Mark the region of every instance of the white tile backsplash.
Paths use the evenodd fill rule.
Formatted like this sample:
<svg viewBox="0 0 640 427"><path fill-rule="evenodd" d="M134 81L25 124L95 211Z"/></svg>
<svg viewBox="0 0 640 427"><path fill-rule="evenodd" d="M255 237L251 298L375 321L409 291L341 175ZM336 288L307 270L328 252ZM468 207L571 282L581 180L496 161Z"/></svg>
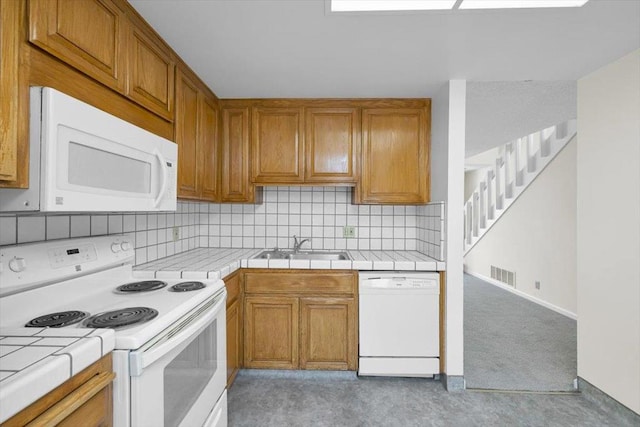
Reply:
<svg viewBox="0 0 640 427"><path fill-rule="evenodd" d="M17 243L17 221L15 216L11 217L0 217L0 245L11 245Z"/></svg>
<svg viewBox="0 0 640 427"><path fill-rule="evenodd" d="M18 218L18 224L17 243L25 243L45 240L46 236L46 225L45 218L41 216L28 216Z"/></svg>
<svg viewBox="0 0 640 427"><path fill-rule="evenodd" d="M0 245L95 235L131 233L135 236L136 264L144 263L199 247L266 248L276 247L289 248L293 246L293 234L312 240L302 248L333 250L416 250L436 259L443 260L444 226L444 203L437 202L422 206L405 206L351 205L351 189L339 187L266 187L264 191L264 204L255 205L179 202L176 213L161 213L41 215L11 215L0 217ZM355 226L355 238L343 238L344 225ZM178 241L173 240L173 226L179 229Z"/></svg>
<svg viewBox="0 0 640 427"><path fill-rule="evenodd" d="M47 216L46 219L46 240L52 240L56 239L69 238L70 234L70 223L71 221L69 216Z"/></svg>
<svg viewBox="0 0 640 427"><path fill-rule="evenodd" d="M351 205L351 189L338 187L266 187L264 191L264 205L200 204L200 221L206 221L200 232L208 235L207 244L211 247L229 247L240 248L269 247L292 248L294 234L312 240L304 246L314 249L391 250L421 250L433 257L441 259L441 235L429 234L441 220L442 202L423 206L387 206ZM347 239L342 236L344 225L354 226L356 237Z"/></svg>
<svg viewBox="0 0 640 427"><path fill-rule="evenodd" d="M135 236L136 264L143 263L198 247L200 233L196 229L200 227L199 218L195 206L200 203L188 202L178 202L178 213L94 214L70 214L66 215L48 214L8 215L0 217L0 245L6 245L39 241L111 234L131 233ZM178 241L173 242L173 227L176 217L180 217L179 236ZM190 209L183 205L194 205ZM205 210L209 207L205 204Z"/></svg>

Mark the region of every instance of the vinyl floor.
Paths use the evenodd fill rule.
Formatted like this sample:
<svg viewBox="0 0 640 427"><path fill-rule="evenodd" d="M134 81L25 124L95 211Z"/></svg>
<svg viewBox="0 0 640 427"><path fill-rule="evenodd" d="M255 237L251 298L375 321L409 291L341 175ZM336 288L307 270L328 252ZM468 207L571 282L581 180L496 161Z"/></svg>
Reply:
<svg viewBox="0 0 640 427"><path fill-rule="evenodd" d="M229 427L236 427L333 426L396 426L400 427L423 426L550 426L601 427L608 426L623 427L640 425L640 417L629 418L628 414L611 413L577 393L552 394L530 393L477 392L471 391L447 392L439 381L423 379L391 378L359 378L353 373L295 371L291 372L242 370L228 392Z"/></svg>

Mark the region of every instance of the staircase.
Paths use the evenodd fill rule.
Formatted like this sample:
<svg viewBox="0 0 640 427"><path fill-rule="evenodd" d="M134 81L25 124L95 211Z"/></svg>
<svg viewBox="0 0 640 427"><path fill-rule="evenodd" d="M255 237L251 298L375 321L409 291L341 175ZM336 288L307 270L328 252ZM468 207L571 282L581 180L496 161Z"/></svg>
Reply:
<svg viewBox="0 0 640 427"><path fill-rule="evenodd" d="M468 253L533 181L576 134L576 119L545 129L507 143L497 151L501 154L496 158L495 165L488 170L486 178L476 187L471 196L464 204L464 254Z"/></svg>

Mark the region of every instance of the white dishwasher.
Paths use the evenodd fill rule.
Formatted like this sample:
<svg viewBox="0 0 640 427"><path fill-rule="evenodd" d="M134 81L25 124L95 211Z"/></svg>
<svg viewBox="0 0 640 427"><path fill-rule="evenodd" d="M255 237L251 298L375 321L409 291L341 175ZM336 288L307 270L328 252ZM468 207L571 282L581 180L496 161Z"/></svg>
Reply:
<svg viewBox="0 0 640 427"><path fill-rule="evenodd" d="M420 272L411 273L401 272L360 272L359 277L359 362L358 375L417 377L428 377L439 375L439 299L440 285L438 273Z"/></svg>

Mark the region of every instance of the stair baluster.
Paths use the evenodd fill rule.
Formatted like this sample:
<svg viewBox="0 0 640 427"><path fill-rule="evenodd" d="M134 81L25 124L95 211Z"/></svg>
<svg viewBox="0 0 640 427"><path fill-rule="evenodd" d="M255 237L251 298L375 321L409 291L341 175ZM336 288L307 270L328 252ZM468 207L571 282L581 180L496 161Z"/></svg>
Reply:
<svg viewBox="0 0 640 427"><path fill-rule="evenodd" d="M506 143L498 150L500 154L495 161L495 167L489 169L485 179L480 182L464 205L464 237L465 255L492 226L516 199L531 183L576 134L576 119L570 121L556 125Z"/></svg>

